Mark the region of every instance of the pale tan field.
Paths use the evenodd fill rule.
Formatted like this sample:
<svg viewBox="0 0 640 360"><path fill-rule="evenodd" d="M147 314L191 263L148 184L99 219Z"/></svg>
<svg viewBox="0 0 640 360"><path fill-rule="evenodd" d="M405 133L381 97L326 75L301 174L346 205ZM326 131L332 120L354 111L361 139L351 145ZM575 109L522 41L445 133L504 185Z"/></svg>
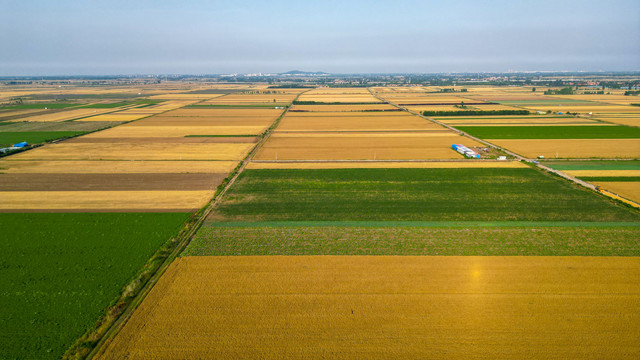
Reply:
<svg viewBox="0 0 640 360"><path fill-rule="evenodd" d="M365 88L329 88L325 87L323 88L316 88L311 90L306 93L308 95L334 95L351 94L355 95L362 94L366 95L371 93Z"/></svg>
<svg viewBox="0 0 640 360"><path fill-rule="evenodd" d="M640 116L617 116L608 115L604 116L597 116L597 119L617 124L638 127L640 127Z"/></svg>
<svg viewBox="0 0 640 360"><path fill-rule="evenodd" d="M119 112L118 113L114 113L92 116L87 118L83 118L82 121L131 121L140 119L149 116L149 114L123 114Z"/></svg>
<svg viewBox="0 0 640 360"><path fill-rule="evenodd" d="M255 144L249 143L194 143L174 144L152 143L137 144L133 143L63 143L51 144L11 156L17 160L241 160Z"/></svg>
<svg viewBox="0 0 640 360"><path fill-rule="evenodd" d="M345 111L341 112L288 112L288 116L305 117L332 117L336 116L343 117L360 117L364 116L369 117L404 116L416 116L406 111L394 111L390 112L384 111L360 112L354 112Z"/></svg>
<svg viewBox="0 0 640 360"><path fill-rule="evenodd" d="M0 113L0 118L8 117L13 116L18 116L22 115L23 116L27 116L32 113L43 111L45 109L22 109L20 110L1 110Z"/></svg>
<svg viewBox="0 0 640 360"><path fill-rule="evenodd" d="M232 117L228 118L222 117L173 117L155 116L150 118L145 119L126 125L131 127L158 126L266 126L273 123L275 119L244 117Z"/></svg>
<svg viewBox="0 0 640 360"><path fill-rule="evenodd" d="M289 103L293 101L298 94L284 94L278 93L276 94L232 94L206 101L200 104L229 104L233 105L238 104L265 104L272 103L276 104Z"/></svg>
<svg viewBox="0 0 640 360"><path fill-rule="evenodd" d="M316 134L312 136L287 134L273 134L255 156L256 160L395 160L422 159L452 159L463 158L460 154L451 149L450 146L455 143L461 143L467 146L476 146L481 145L472 140L451 134L404 134L400 133L388 134L377 133L369 134L338 134L324 135Z"/></svg>
<svg viewBox="0 0 640 360"><path fill-rule="evenodd" d="M376 162L372 161L364 162L271 162L252 162L247 165L246 169L331 169L354 168L526 168L528 166L520 162L514 161L486 161L460 160L458 161L432 161L410 162Z"/></svg>
<svg viewBox="0 0 640 360"><path fill-rule="evenodd" d="M93 161L55 161L47 160L43 161L13 160L13 156L0 161L0 173L17 174L28 174L51 173L61 174L66 173L92 174L99 173L120 173L124 174L131 173L227 173L232 171L237 165L239 161L119 161L101 161L97 160Z"/></svg>
<svg viewBox="0 0 640 360"><path fill-rule="evenodd" d="M634 201L640 204L640 182L596 182L593 184L601 186L604 189Z"/></svg>
<svg viewBox="0 0 640 360"><path fill-rule="evenodd" d="M497 125L511 125L518 126L516 125L529 126L533 125L552 126L586 125L595 126L599 125L606 126L611 126L614 124L605 123L586 118L539 118L533 117L511 118L496 118L492 117L480 118L474 118L466 119L457 117L459 118L451 119L442 118L438 121L451 125L480 125L484 126Z"/></svg>
<svg viewBox="0 0 640 360"><path fill-rule="evenodd" d="M421 113L424 111L460 111L475 110L473 107L469 106L466 109L458 108L453 105L428 105L426 106L405 106L408 110L416 112Z"/></svg>
<svg viewBox="0 0 640 360"><path fill-rule="evenodd" d="M188 257L176 259L99 359L429 359L637 359L640 355L640 297L640 260L633 257L559 257L361 256L232 256L228 257Z"/></svg>
<svg viewBox="0 0 640 360"><path fill-rule="evenodd" d="M370 94L346 94L348 95L330 94L325 95L323 94L314 94L306 93L301 95L298 99L298 101L306 101L325 102L329 103L338 102L354 102L375 103L382 102Z"/></svg>
<svg viewBox="0 0 640 360"><path fill-rule="evenodd" d="M142 209L146 210L179 209L190 210L202 208L212 197L215 191L211 190L183 190L177 191L161 190L159 191L12 191L0 192L0 210L39 210L88 209L111 210Z"/></svg>
<svg viewBox="0 0 640 360"><path fill-rule="evenodd" d="M595 103L592 105L559 105L529 106L525 108L543 111L551 110L557 112L575 112L584 114L591 112L597 115L602 114L621 113L636 114L640 117L640 107L632 106L612 105Z"/></svg>
<svg viewBox="0 0 640 360"><path fill-rule="evenodd" d="M225 94L208 94L186 93L177 93L175 94L161 94L148 97L151 99L162 100L166 99L175 100L197 100L210 99L218 97Z"/></svg>
<svg viewBox="0 0 640 360"><path fill-rule="evenodd" d="M305 116L299 117L293 114L297 113L290 113L282 119L277 128L277 131L359 131L357 130L380 131L417 130L445 130L445 128L434 123L416 116L367 116L366 113L362 116L349 116L343 117L338 114L332 117L325 116L321 117L313 117Z"/></svg>
<svg viewBox="0 0 640 360"><path fill-rule="evenodd" d="M636 176L640 176L640 170L563 170L563 172L575 177L589 176L590 177L617 177Z"/></svg>
<svg viewBox="0 0 640 360"><path fill-rule="evenodd" d="M40 122L50 122L63 121L87 117L100 114L117 111L117 109L110 108L108 109L74 109L58 112L47 114L37 115L8 121L15 122L21 121Z"/></svg>
<svg viewBox="0 0 640 360"><path fill-rule="evenodd" d="M508 110L524 110L521 108L516 107L512 106L504 105L496 104L498 105L472 105L475 109L483 111Z"/></svg>
<svg viewBox="0 0 640 360"><path fill-rule="evenodd" d="M255 135L260 134L266 130L269 125L257 126L246 125L244 126L188 126L189 124L181 126L133 126L137 124L127 124L102 131L86 135L82 138L106 138L141 137L183 137L189 135Z"/></svg>
<svg viewBox="0 0 640 360"><path fill-rule="evenodd" d="M541 155L547 158L566 158L640 158L640 141L637 139L519 139L515 140L509 139L499 139L497 140L486 140L492 143L510 150L529 158L533 158Z"/></svg>
<svg viewBox="0 0 640 360"><path fill-rule="evenodd" d="M604 94L606 95L586 94L579 95L559 95L553 96L558 98L569 99L582 100L607 103L611 104L615 104L628 105L632 103L640 103L640 99L636 96L629 96L610 94L611 95Z"/></svg>
<svg viewBox="0 0 640 360"><path fill-rule="evenodd" d="M231 118L235 117L246 118L257 118L274 119L282 114L283 110L279 109L266 109L262 108L254 109L239 109L217 108L185 108L171 111L170 111L156 117L154 118L163 117L203 117L216 118L220 117L225 118Z"/></svg>
<svg viewBox="0 0 640 360"><path fill-rule="evenodd" d="M314 112L358 112L368 110L386 110L397 109L393 106L388 104L381 103L377 104L373 104L359 105L293 105L291 109L296 110Z"/></svg>

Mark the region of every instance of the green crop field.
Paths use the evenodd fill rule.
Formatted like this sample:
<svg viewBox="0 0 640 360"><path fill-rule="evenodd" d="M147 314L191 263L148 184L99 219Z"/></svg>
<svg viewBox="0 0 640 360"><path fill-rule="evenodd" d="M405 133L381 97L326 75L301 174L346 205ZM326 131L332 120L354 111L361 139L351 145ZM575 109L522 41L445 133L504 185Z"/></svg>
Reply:
<svg viewBox="0 0 640 360"><path fill-rule="evenodd" d="M54 103L37 103L21 104L5 106L0 107L0 110L15 110L36 109L62 109L77 106L82 104L74 103L70 103L56 102Z"/></svg>
<svg viewBox="0 0 640 360"><path fill-rule="evenodd" d="M640 128L624 126L590 126L587 125L583 126L456 126L456 128L469 134L480 138L489 139L600 139L633 138L640 138Z"/></svg>
<svg viewBox="0 0 640 360"><path fill-rule="evenodd" d="M640 160L594 160L590 161L544 161L543 164L557 170L640 170Z"/></svg>
<svg viewBox="0 0 640 360"><path fill-rule="evenodd" d="M242 173L233 187L210 216L210 220L221 221L304 221L308 220L325 221L461 221L640 221L640 215L635 211L612 202L585 189L530 168L508 169L485 168L481 169L344 169L300 170L247 170Z"/></svg>
<svg viewBox="0 0 640 360"><path fill-rule="evenodd" d="M398 226L394 224L369 224L373 226L348 226L294 226L226 226L222 224L209 223L202 227L183 255L213 255L226 256L249 255L474 255L492 256L505 255L569 256L640 256L640 226L615 227L611 226L598 227L586 226L524 226L469 226L462 224L455 226Z"/></svg>
<svg viewBox="0 0 640 360"><path fill-rule="evenodd" d="M579 178L585 181L592 182L640 182L640 176L580 176Z"/></svg>
<svg viewBox="0 0 640 360"><path fill-rule="evenodd" d="M184 213L0 213L0 247L2 251L0 258L0 333L0 359L59 359L67 348L96 322L104 310L119 294L128 281L133 278L142 266L160 246L176 234L188 215Z"/></svg>
<svg viewBox="0 0 640 360"><path fill-rule="evenodd" d="M22 132L8 132L0 131L0 146L5 146L14 144L19 142L26 141L30 144L37 144L62 138L76 136L84 133L85 132L71 131L44 131Z"/></svg>

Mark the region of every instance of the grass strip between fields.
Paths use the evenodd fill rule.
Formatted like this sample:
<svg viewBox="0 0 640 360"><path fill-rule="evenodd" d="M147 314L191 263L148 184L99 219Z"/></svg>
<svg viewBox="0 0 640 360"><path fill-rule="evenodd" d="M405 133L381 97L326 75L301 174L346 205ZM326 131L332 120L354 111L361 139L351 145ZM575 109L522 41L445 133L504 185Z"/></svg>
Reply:
<svg viewBox="0 0 640 360"><path fill-rule="evenodd" d="M579 179L589 182L640 182L640 176L614 176L610 177L604 176L583 176Z"/></svg>

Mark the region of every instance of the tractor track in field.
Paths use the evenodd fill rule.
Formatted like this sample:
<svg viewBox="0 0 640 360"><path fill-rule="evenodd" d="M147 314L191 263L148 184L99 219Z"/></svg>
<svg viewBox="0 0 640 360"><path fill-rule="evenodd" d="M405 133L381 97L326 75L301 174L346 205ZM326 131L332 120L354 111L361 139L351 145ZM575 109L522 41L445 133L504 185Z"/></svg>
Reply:
<svg viewBox="0 0 640 360"><path fill-rule="evenodd" d="M508 154L516 159L527 163L540 169L558 176L584 187L604 196L623 202L636 208L640 208L640 204L615 194L612 197L608 191L602 191L596 186L558 170L551 168L540 163L536 160L524 157L507 149L501 147L482 139L478 138L456 128L430 117L425 116L417 112L411 110L401 105L389 101L378 96L369 88L367 88L371 95L379 100L427 120L442 126L458 134L466 137Z"/></svg>
<svg viewBox="0 0 640 360"><path fill-rule="evenodd" d="M171 264L182 252L189 244L193 237L209 215L216 207L219 201L231 187L256 153L268 139L281 120L287 113L290 107L287 107L268 129L262 134L260 139L253 148L240 163L236 169L229 174L230 177L227 183L199 213L193 223L189 225L187 230L178 236L178 243L175 247L149 279L145 283L122 312L99 338L93 347L86 355L74 353L69 353L65 354L64 358L73 359L81 358L88 359L92 359L105 352L115 336L119 333L138 307L143 301ZM298 99L302 91L292 102Z"/></svg>

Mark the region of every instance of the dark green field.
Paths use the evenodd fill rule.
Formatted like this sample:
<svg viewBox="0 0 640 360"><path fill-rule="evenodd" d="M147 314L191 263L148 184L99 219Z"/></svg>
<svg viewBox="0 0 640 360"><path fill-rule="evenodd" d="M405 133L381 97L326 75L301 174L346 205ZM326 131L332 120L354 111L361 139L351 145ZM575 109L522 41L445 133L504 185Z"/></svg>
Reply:
<svg viewBox="0 0 640 360"><path fill-rule="evenodd" d="M583 126L456 126L456 128L476 137L487 139L607 139L640 138L640 128L624 126L590 126L587 125Z"/></svg>
<svg viewBox="0 0 640 360"><path fill-rule="evenodd" d="M139 270L155 251L176 234L188 215L182 213L0 213L0 247L2 251L0 258L0 331L0 359L59 359L67 348L96 322L104 310L120 293L123 287Z"/></svg>
<svg viewBox="0 0 640 360"><path fill-rule="evenodd" d="M202 227L183 255L215 255L226 256L249 255L469 255L477 256L522 255L551 256L640 256L640 226L615 227L567 226L500 226L447 226L439 227L383 225L373 226L272 226L256 226L242 227L218 225L210 223Z"/></svg>
<svg viewBox="0 0 640 360"><path fill-rule="evenodd" d="M22 104L12 105L0 107L0 110L13 110L34 109L62 109L77 106L82 104L74 103L66 103L62 102L48 103L36 103Z"/></svg>
<svg viewBox="0 0 640 360"><path fill-rule="evenodd" d="M544 161L543 164L557 170L640 170L640 160L596 160L592 161Z"/></svg>
<svg viewBox="0 0 640 360"><path fill-rule="evenodd" d="M640 182L640 176L585 176L578 177L585 181L591 182L595 181L604 182Z"/></svg>
<svg viewBox="0 0 640 360"><path fill-rule="evenodd" d="M218 221L469 221L640 221L640 215L635 211L612 202L600 196L559 179L530 168L512 169L341 169L319 170L245 170L209 219Z"/></svg>
<svg viewBox="0 0 640 360"><path fill-rule="evenodd" d="M85 132L69 131L53 131L49 132L41 131L35 131L33 132L0 132L0 146L5 146L14 144L19 142L26 141L30 144L37 144L62 138L76 136L84 133Z"/></svg>

